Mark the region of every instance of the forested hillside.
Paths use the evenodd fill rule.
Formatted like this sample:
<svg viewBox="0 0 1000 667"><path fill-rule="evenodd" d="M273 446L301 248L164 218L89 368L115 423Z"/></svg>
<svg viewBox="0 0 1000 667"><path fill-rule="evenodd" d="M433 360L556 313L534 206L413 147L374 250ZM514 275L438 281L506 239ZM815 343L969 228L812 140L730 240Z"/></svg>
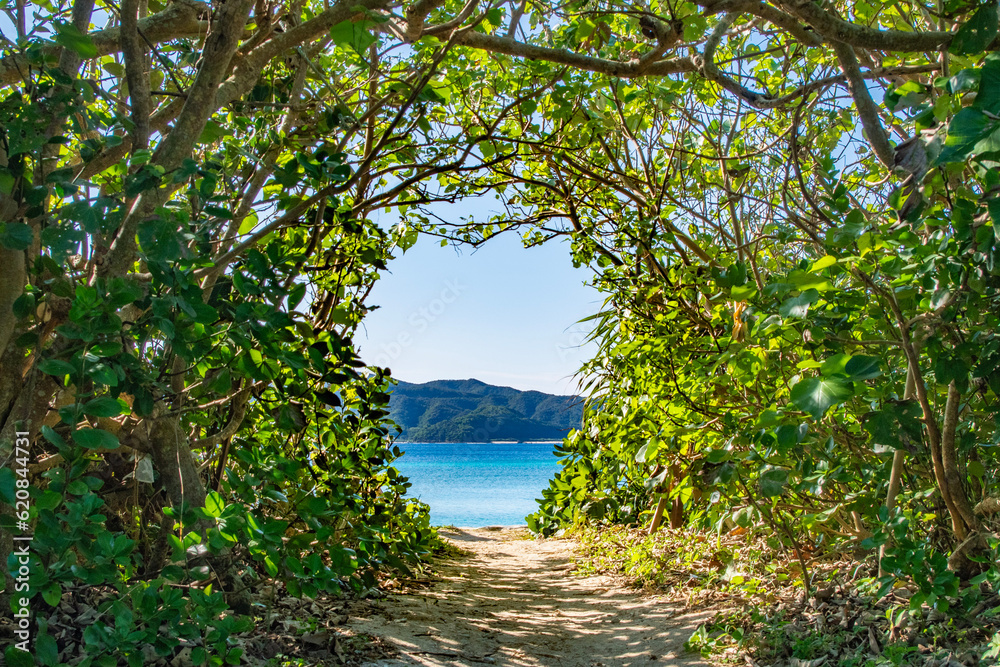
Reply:
<svg viewBox="0 0 1000 667"><path fill-rule="evenodd" d="M443 380L417 384L400 381L391 391L389 404L390 418L402 427L399 440L413 442L486 442L498 440L561 440L572 429L580 427L583 413L582 398L573 396L555 396L536 391L520 391L512 388L495 386L471 379L467 380Z"/></svg>

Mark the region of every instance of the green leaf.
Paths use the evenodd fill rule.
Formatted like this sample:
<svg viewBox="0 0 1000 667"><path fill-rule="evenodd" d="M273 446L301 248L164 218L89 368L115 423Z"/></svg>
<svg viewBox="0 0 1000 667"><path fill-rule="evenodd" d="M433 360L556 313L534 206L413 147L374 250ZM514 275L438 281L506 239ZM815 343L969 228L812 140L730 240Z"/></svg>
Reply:
<svg viewBox="0 0 1000 667"><path fill-rule="evenodd" d="M973 107L995 115L1000 114L1000 58L988 59L981 73L981 81Z"/></svg>
<svg viewBox="0 0 1000 667"><path fill-rule="evenodd" d="M370 29L375 23L368 21L360 21L356 22L348 20L334 25L330 30L330 36L338 46L350 45L359 55L364 55L369 46L375 42L376 38Z"/></svg>
<svg viewBox="0 0 1000 667"><path fill-rule="evenodd" d="M36 302L35 295L31 293L23 293L14 302L12 309L16 317L20 318L24 318L36 312Z"/></svg>
<svg viewBox="0 0 1000 667"><path fill-rule="evenodd" d="M881 361L878 357L859 355L855 355L846 364L845 370L849 378L856 381L871 379L876 378L882 375Z"/></svg>
<svg viewBox="0 0 1000 667"><path fill-rule="evenodd" d="M854 394L852 383L836 378L808 378L800 381L792 388L790 396L792 403L801 410L809 414L815 419L821 419L830 408L851 398Z"/></svg>
<svg viewBox="0 0 1000 667"><path fill-rule="evenodd" d="M592 34L598 25L588 18L582 18L577 25L576 33L577 39L584 40Z"/></svg>
<svg viewBox="0 0 1000 667"><path fill-rule="evenodd" d="M880 359L876 357L860 355L853 356L845 354L837 354L830 357L822 364L820 372L825 377L838 376L845 377L853 381L872 379L882 375Z"/></svg>
<svg viewBox="0 0 1000 667"><path fill-rule="evenodd" d="M59 664L58 655L58 647L55 639L50 634L46 633L37 637L35 641L35 652L39 662L44 665L54 667Z"/></svg>
<svg viewBox="0 0 1000 667"><path fill-rule="evenodd" d="M833 355L825 360L820 367L820 373L824 376L846 376L846 366L852 357L847 354L840 353Z"/></svg>
<svg viewBox="0 0 1000 667"><path fill-rule="evenodd" d="M48 359L38 363L38 370L46 374L58 377L62 377L66 375L71 375L76 372L76 368L71 364L65 361L57 359Z"/></svg>
<svg viewBox="0 0 1000 667"><path fill-rule="evenodd" d="M123 410L122 406L117 399L109 397L99 397L87 402L83 406L84 413L92 416L108 418L122 414Z"/></svg>
<svg viewBox="0 0 1000 667"><path fill-rule="evenodd" d="M949 93L954 94L964 93L977 87L981 77L981 70L974 68L965 68L958 72L948 80L947 89Z"/></svg>
<svg viewBox="0 0 1000 667"><path fill-rule="evenodd" d="M52 490L47 490L38 496L35 501L36 507L40 510L54 510L62 501L62 495Z"/></svg>
<svg viewBox="0 0 1000 667"><path fill-rule="evenodd" d="M223 497L218 493L213 491L207 494L205 509L206 513L215 518L221 517L226 506Z"/></svg>
<svg viewBox="0 0 1000 667"><path fill-rule="evenodd" d="M65 440L55 431L49 425L43 425L40 430L41 435L53 445L60 449L64 449L68 446Z"/></svg>
<svg viewBox="0 0 1000 667"><path fill-rule="evenodd" d="M783 491L788 481L788 471L781 469L773 469L767 471L760 476L759 483L761 493L767 497L774 497L780 495Z"/></svg>
<svg viewBox="0 0 1000 667"><path fill-rule="evenodd" d="M737 261L732 265L725 268L725 270L713 269L713 273L720 288L729 288L744 285L747 279L747 267L743 262Z"/></svg>
<svg viewBox="0 0 1000 667"><path fill-rule="evenodd" d="M957 32L949 47L949 51L954 54L961 55L977 54L983 52L997 36L998 28L998 7L996 3L990 3L981 7L973 15Z"/></svg>
<svg viewBox="0 0 1000 667"><path fill-rule="evenodd" d="M798 425L785 424L778 427L774 430L774 435L778 444L782 449L787 450L799 443L807 431L806 424Z"/></svg>
<svg viewBox="0 0 1000 667"><path fill-rule="evenodd" d="M0 167L0 193L7 195L12 194L14 186L16 183L16 178L6 169Z"/></svg>
<svg viewBox="0 0 1000 667"><path fill-rule="evenodd" d="M62 46L67 48L75 52L82 58L86 59L96 57L98 53L97 49L89 35L83 33L72 24L59 22L55 24L56 33L55 41Z"/></svg>
<svg viewBox="0 0 1000 667"><path fill-rule="evenodd" d="M827 255L815 261L811 266L809 270L811 272L817 272L834 265L838 262L837 258L831 255Z"/></svg>
<svg viewBox="0 0 1000 667"><path fill-rule="evenodd" d="M27 224L19 223L5 223L0 226L0 245L12 250L25 250L30 247L34 239L34 235L31 229Z"/></svg>
<svg viewBox="0 0 1000 667"><path fill-rule="evenodd" d="M197 143L202 144L210 144L214 143L223 137L234 134L232 129L226 128L212 120L208 120L200 135Z"/></svg>
<svg viewBox="0 0 1000 667"><path fill-rule="evenodd" d="M86 494L90 489L84 481L78 479L72 481L67 485L66 492L72 495L76 495L81 496Z"/></svg>
<svg viewBox="0 0 1000 667"><path fill-rule="evenodd" d="M786 299L779 307L779 314L784 318L804 318L807 314L811 305L817 302L819 298L819 292L815 289L809 289L798 296Z"/></svg>
<svg viewBox="0 0 1000 667"><path fill-rule="evenodd" d="M62 595L62 591L61 586L57 583L53 583L41 593L44 601L51 606L54 607L60 603Z"/></svg>
<svg viewBox="0 0 1000 667"><path fill-rule="evenodd" d="M945 146L937 160L938 165L950 162L963 162L974 153L982 152L989 146L979 146L980 142L987 140L997 127L998 122L986 115L982 110L972 107L967 107L958 112L949 124Z"/></svg>
<svg viewBox="0 0 1000 667"><path fill-rule="evenodd" d="M99 343L90 348L90 353L96 356L105 358L118 356L123 351L123 346L120 342L112 341L111 342Z"/></svg>
<svg viewBox="0 0 1000 667"><path fill-rule="evenodd" d="M90 449L116 449L120 444L118 439L114 434L102 429L89 428L76 430L73 435L74 441L81 446Z"/></svg>
<svg viewBox="0 0 1000 667"><path fill-rule="evenodd" d="M833 289L832 283L826 277L809 272L797 270L790 273L786 278L787 282L797 289L803 292L814 289L820 292L824 292Z"/></svg>
<svg viewBox="0 0 1000 667"><path fill-rule="evenodd" d="M732 454L728 451L723 449L716 449L708 451L705 455L705 459L710 463L715 464L721 463L730 459Z"/></svg>
<svg viewBox="0 0 1000 667"><path fill-rule="evenodd" d="M289 292L287 300L287 306L289 310L293 310L297 307L304 297L306 293L307 287L306 283L302 282L303 283L297 283Z"/></svg>
<svg viewBox="0 0 1000 667"><path fill-rule="evenodd" d="M18 649L13 646L8 646L4 654L7 667L35 667L35 662L33 656L29 653Z"/></svg>
<svg viewBox="0 0 1000 667"><path fill-rule="evenodd" d="M955 381L960 391L964 391L968 385L970 369L969 363L962 357L955 354L947 353L941 353L934 362L934 371L936 379L939 384L946 385Z"/></svg>
<svg viewBox="0 0 1000 667"><path fill-rule="evenodd" d="M282 431L289 431L297 433L306 427L308 423L305 413L302 409L302 406L295 403L286 403L277 410L278 426Z"/></svg>
<svg viewBox="0 0 1000 667"><path fill-rule="evenodd" d="M884 409L867 414L864 418L863 426L872 436L873 444L884 447L905 448L907 444L919 442L921 438L922 425L919 420L922 415L922 411L917 401L887 402Z"/></svg>
<svg viewBox="0 0 1000 667"><path fill-rule="evenodd" d="M257 215L253 213L251 213L244 218L241 222L238 231L239 235L249 234L259 223L259 219Z"/></svg>

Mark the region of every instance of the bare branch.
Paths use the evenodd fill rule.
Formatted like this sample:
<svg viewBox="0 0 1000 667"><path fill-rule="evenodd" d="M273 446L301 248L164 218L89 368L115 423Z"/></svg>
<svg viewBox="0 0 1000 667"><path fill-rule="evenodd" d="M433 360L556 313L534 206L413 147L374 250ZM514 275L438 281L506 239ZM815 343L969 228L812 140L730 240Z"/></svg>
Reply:
<svg viewBox="0 0 1000 667"><path fill-rule="evenodd" d="M148 60L145 48L138 31L139 0L123 0L121 8L121 46L125 64L126 79L129 91L131 118L135 126L131 133L132 137L132 150L146 148L149 142L152 105L147 64Z"/></svg>
<svg viewBox="0 0 1000 667"><path fill-rule="evenodd" d="M913 52L945 50L954 38L954 33L943 31L911 32L892 30L883 31L864 26L850 23L823 9L814 0L792 0L778 3L792 14L810 25L827 40L844 43L856 47L891 52L896 51Z"/></svg>
<svg viewBox="0 0 1000 667"><path fill-rule="evenodd" d="M583 55L569 50L531 45L510 38L469 31L456 37L455 44L530 60L540 60L565 65L579 69L624 78L632 78L643 75L656 76L685 73L692 73L700 71L697 65L691 58L679 58L658 61L644 68L638 59L627 61L610 60Z"/></svg>
<svg viewBox="0 0 1000 667"><path fill-rule="evenodd" d="M875 153L881 162L890 169L894 166L894 149L882 125L878 112L878 107L872 98L862 75L853 49L850 45L840 42L834 42L833 47L847 80L847 87L854 101L868 139Z"/></svg>
<svg viewBox="0 0 1000 667"><path fill-rule="evenodd" d="M175 125L158 146L151 160L152 164L160 166L169 172L179 167L184 159L189 156L209 117L216 109L216 91L229 67L249 16L252 0L226 0L219 8L203 50L200 68ZM100 274L106 276L122 275L132 263L135 249L135 234L141 221L150 216L166 195L166 191L157 188L143 193L126 217L99 270Z"/></svg>
<svg viewBox="0 0 1000 667"><path fill-rule="evenodd" d="M414 42L423 34L425 21L429 13L444 4L444 0L415 0L405 11L407 22L404 34L404 38L409 42Z"/></svg>

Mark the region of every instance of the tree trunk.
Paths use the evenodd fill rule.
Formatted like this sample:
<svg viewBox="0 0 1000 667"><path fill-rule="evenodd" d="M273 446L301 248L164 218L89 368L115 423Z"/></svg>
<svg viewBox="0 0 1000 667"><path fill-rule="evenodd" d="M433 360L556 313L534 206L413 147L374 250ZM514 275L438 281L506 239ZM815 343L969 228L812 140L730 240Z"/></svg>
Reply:
<svg viewBox="0 0 1000 667"><path fill-rule="evenodd" d="M943 471L954 504L967 533L977 532L980 526L967 495L963 476L959 465L956 440L957 430L961 408L961 396L954 381L949 384L940 445Z"/></svg>
<svg viewBox="0 0 1000 667"><path fill-rule="evenodd" d="M885 504L891 514L894 507L896 498L901 487L901 479L902 471L905 460L905 451L900 447L895 450L893 458L888 489ZM912 368L908 365L903 396L904 401L913 400L915 391L915 380ZM885 573L882 567L882 560L891 541L890 537L890 542L882 545L879 550L879 577L883 577Z"/></svg>
<svg viewBox="0 0 1000 667"><path fill-rule="evenodd" d="M652 535L659 528L668 499L666 495L661 495L655 508L654 513L647 530L647 534Z"/></svg>

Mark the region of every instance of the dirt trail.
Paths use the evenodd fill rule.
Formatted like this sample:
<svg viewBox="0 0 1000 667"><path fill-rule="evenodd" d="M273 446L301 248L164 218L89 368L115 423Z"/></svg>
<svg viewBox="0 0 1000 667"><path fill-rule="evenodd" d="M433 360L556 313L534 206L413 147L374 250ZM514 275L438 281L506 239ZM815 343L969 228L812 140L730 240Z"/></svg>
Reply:
<svg viewBox="0 0 1000 667"><path fill-rule="evenodd" d="M708 665L683 649L683 643L710 612L687 613L679 606L625 589L606 576L581 577L570 574L573 541L555 539L534 541L522 539L523 529L472 529L441 533L473 556L454 560L439 567L440 575L430 587L415 593L391 596L368 608L367 617L352 617L347 623L354 631L379 636L398 650L398 656L366 664L381 667L408 665L444 666L489 664L519 666L586 667L640 665Z"/></svg>

